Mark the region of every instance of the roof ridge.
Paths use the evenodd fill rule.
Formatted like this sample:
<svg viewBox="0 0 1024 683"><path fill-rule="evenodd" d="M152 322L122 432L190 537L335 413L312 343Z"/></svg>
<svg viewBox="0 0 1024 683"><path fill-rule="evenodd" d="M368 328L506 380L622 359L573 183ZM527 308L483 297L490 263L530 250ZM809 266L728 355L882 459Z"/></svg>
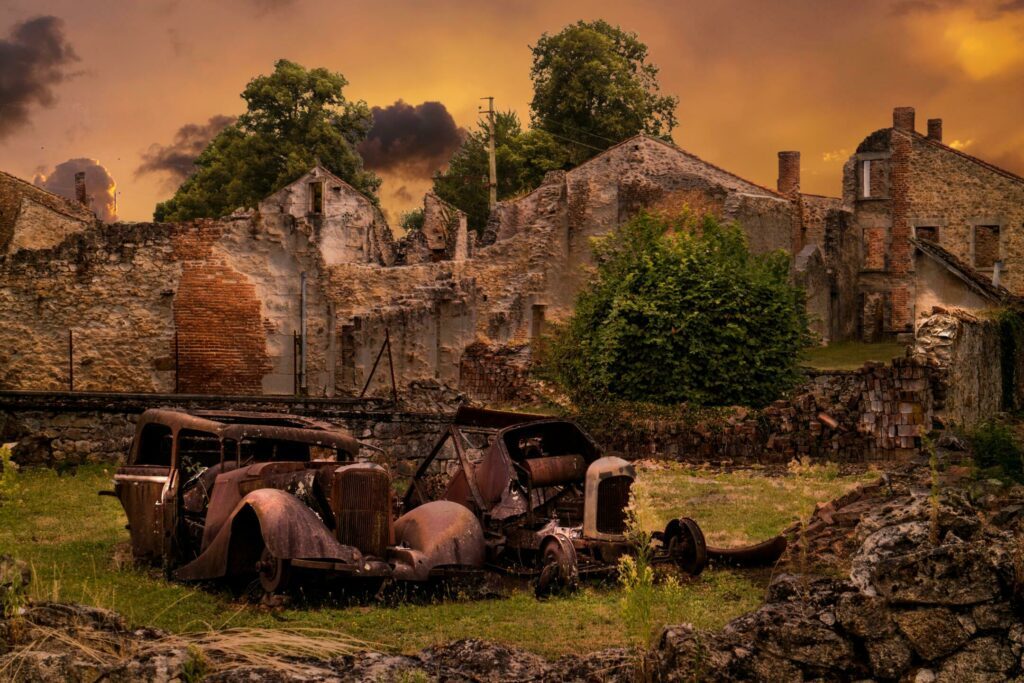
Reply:
<svg viewBox="0 0 1024 683"><path fill-rule="evenodd" d="M15 175L0 169L0 174L5 176L36 191L54 198L60 203L74 210L70 213L79 212L90 215L94 218L96 217L95 212L83 205L64 196L46 189ZM81 218L85 216L72 216L70 217ZM37 200L35 203L40 204Z"/></svg>
<svg viewBox="0 0 1024 683"><path fill-rule="evenodd" d="M789 197L767 187L749 180L713 163L706 160L670 141L642 132L640 132L613 145L569 170L566 173L570 173L602 157L617 148L638 139L645 139L662 144L672 150L744 183L762 190L775 197L789 199Z"/></svg>
<svg viewBox="0 0 1024 683"><path fill-rule="evenodd" d="M948 145L939 140L928 137L916 131L912 131L914 138L922 141L940 149L946 150L966 159L1017 182L1024 183L1024 177L995 165L978 157L955 148Z"/></svg>
<svg viewBox="0 0 1024 683"><path fill-rule="evenodd" d="M940 245L933 241L910 236L909 241L921 251L947 268L957 271L956 274L973 289L1001 303L1011 302L1019 305L1024 304L1024 299L1014 294L1003 285L996 285L974 268L970 266Z"/></svg>

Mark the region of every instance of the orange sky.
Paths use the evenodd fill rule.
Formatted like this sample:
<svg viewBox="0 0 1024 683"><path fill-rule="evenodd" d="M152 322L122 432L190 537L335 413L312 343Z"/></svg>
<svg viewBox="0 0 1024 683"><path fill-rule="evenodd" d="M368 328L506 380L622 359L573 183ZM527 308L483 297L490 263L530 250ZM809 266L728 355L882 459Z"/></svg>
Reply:
<svg viewBox="0 0 1024 683"><path fill-rule="evenodd" d="M602 18L638 33L661 69L662 91L680 96L676 144L758 183L775 186L777 150L802 150L804 191L838 195L841 164L867 133L890 124L893 105L914 105L921 131L928 116L945 119L945 140L1017 172L1024 172L1024 0L961 1L949 0L767 1L690 2L665 0L561 1L376 0L372 2L293 0L6 0L0 7L0 40L17 23L45 13L63 19L66 36L79 57L73 78L55 86L53 106L32 106L28 123L0 140L0 168L26 178L72 157L93 157L103 164L117 181L119 215L126 220L149 220L155 202L172 194L159 175L136 176L142 153L154 143L167 144L182 125L241 111L240 91L254 74L271 72L273 61L281 57L342 72L350 82L347 95L373 105L440 100L462 126L473 126L480 96L493 95L499 108L513 108L528 118L530 46L543 31L554 32L574 20ZM382 192L386 208L402 209L392 196L403 183L420 192L426 185L388 177Z"/></svg>

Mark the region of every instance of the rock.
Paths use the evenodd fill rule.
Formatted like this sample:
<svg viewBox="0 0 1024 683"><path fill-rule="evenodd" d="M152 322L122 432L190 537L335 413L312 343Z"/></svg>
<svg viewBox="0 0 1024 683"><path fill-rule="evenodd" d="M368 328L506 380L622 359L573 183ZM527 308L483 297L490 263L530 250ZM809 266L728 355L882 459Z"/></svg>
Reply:
<svg viewBox="0 0 1024 683"><path fill-rule="evenodd" d="M27 598L27 589L31 580L31 571L29 566L26 562L14 558L8 555L0 555L0 617L4 616L2 608L8 606L16 607Z"/></svg>
<svg viewBox="0 0 1024 683"><path fill-rule="evenodd" d="M926 660L937 660L949 654L968 641L969 637L957 619L955 614L944 608L912 610L894 613L894 620L917 654Z"/></svg>
<svg viewBox="0 0 1024 683"><path fill-rule="evenodd" d="M870 594L881 595L891 602L926 605L965 606L990 601L998 597L1000 590L999 577L990 552L982 543L965 543L924 549L899 555L877 556L873 564L859 557L850 576Z"/></svg>
<svg viewBox="0 0 1024 683"><path fill-rule="evenodd" d="M912 661L913 653L904 638L897 636L877 640L868 640L865 644L872 673L878 678L887 679L897 679L906 671Z"/></svg>
<svg viewBox="0 0 1024 683"><path fill-rule="evenodd" d="M837 602L836 614L839 624L848 632L858 637L868 639L877 639L895 633L895 628L885 600L876 596L869 596L862 593L846 593Z"/></svg>
<svg viewBox="0 0 1024 683"><path fill-rule="evenodd" d="M1006 643L992 637L984 637L972 641L964 648L944 661L936 678L937 683L998 683L1007 679L1007 673L1018 663Z"/></svg>
<svg viewBox="0 0 1024 683"><path fill-rule="evenodd" d="M997 629L1005 629L1015 621L1013 610L1008 603L1001 603L983 604L975 606L971 611L971 615L978 629L983 631Z"/></svg>

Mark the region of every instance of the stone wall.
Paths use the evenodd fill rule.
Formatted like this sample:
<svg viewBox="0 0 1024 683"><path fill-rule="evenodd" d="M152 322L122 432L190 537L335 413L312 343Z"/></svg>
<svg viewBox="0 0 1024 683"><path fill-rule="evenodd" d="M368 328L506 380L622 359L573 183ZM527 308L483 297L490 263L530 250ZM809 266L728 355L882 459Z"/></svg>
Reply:
<svg viewBox="0 0 1024 683"><path fill-rule="evenodd" d="M811 372L806 383L791 397L755 411L743 408L697 411L675 418L610 420L597 417L590 426L605 446L633 458L655 456L694 462L785 463L792 459L808 457L844 462L901 459L919 451L921 433L931 428L932 396L930 368L906 359L896 359L890 364L870 363L858 371Z"/></svg>
<svg viewBox="0 0 1024 683"><path fill-rule="evenodd" d="M1017 349L1017 368L1009 372L1015 383L1004 392L1003 351L1003 340L997 320L977 317L963 311L933 314L919 326L913 353L918 362L931 366L940 380L935 406L937 417L946 424L970 428L1004 410L1011 410L1019 406L1024 395L1024 381L1020 369L1024 349Z"/></svg>
<svg viewBox="0 0 1024 683"><path fill-rule="evenodd" d="M360 456L391 466L397 475L407 476L414 472L420 459L427 455L451 420L455 396L447 396L447 405L432 404L432 409L445 408L437 413L395 409L377 401L342 401L317 399L271 398L239 401L230 397L179 395L44 394L0 392L0 443L16 443L15 460L25 465L64 468L92 462L118 464L124 462L138 416L147 408L210 409L229 409L262 412L287 412L322 419L347 429L360 441L383 452L365 448ZM444 467L453 454L442 454L437 466Z"/></svg>

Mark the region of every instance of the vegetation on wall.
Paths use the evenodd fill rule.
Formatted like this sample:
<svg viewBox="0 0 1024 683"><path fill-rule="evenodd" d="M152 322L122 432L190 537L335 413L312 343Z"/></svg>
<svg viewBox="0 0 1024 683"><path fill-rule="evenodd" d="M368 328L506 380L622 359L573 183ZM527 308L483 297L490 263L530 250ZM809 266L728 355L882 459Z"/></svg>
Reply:
<svg viewBox="0 0 1024 683"><path fill-rule="evenodd" d="M1002 391L1002 404L1004 409L1011 410L1020 408L1017 397L1017 383L1022 380L1018 375L1019 354L1024 352L1024 319L1018 311L1007 309L1003 309L996 314L996 319L999 326L1000 338L1000 352Z"/></svg>
<svg viewBox="0 0 1024 683"><path fill-rule="evenodd" d="M641 214L593 244L597 273L579 295L573 315L565 324L557 325L538 348L540 375L561 387L579 407L621 400L668 404L687 402L700 405L765 405L798 382L800 353L809 342L803 291L789 282L789 259L782 251L758 256L750 253L743 232L737 225L685 210L675 217Z"/></svg>
<svg viewBox="0 0 1024 683"><path fill-rule="evenodd" d="M195 171L178 189L172 198L157 205L153 217L159 222L221 217L240 207L255 207L259 200L300 177L318 162L367 196L374 198L381 179L365 169L355 146L366 137L372 123L371 112L364 101L347 101L342 91L348 82L342 75L323 68L308 69L287 60L278 60L272 74L259 76L250 81L240 96L246 101L247 111L217 135L195 161Z"/></svg>
<svg viewBox="0 0 1024 683"><path fill-rule="evenodd" d="M984 475L1024 482L1024 454L1010 426L994 419L989 419L979 425L968 435L975 465Z"/></svg>

